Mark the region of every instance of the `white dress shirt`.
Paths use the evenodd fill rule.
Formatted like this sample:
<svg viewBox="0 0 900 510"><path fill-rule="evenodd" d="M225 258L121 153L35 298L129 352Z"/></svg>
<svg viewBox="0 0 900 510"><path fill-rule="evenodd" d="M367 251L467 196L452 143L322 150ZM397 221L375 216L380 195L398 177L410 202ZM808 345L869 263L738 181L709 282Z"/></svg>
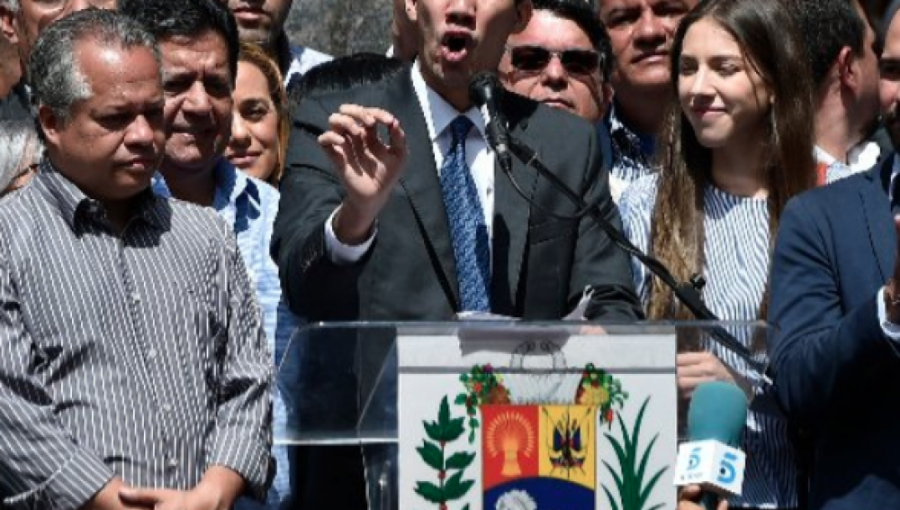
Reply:
<svg viewBox="0 0 900 510"><path fill-rule="evenodd" d="M459 112L426 84L417 61L413 66L411 73L413 87L424 116L435 159L435 165L439 174L445 156L452 142L452 135L449 126L458 115L465 115L472 121L474 128L470 131L466 140L466 161L476 186L484 215L489 237L492 239L492 224L494 205L494 155L486 143L485 134L485 121L477 109L473 107L463 113ZM347 245L340 242L335 235L332 224L336 209L325 223L326 250L334 264L350 264L359 260L369 249L377 233L377 225L369 239L358 245Z"/></svg>

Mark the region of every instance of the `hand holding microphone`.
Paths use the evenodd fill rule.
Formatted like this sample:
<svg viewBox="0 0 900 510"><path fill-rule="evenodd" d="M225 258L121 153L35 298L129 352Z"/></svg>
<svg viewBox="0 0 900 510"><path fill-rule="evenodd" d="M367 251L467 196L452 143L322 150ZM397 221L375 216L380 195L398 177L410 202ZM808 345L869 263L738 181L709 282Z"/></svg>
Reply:
<svg viewBox="0 0 900 510"><path fill-rule="evenodd" d="M700 503L703 495L702 488L698 485L690 485L683 488L679 493L677 510L704 510ZM727 510L728 506L726 500L721 500L715 510Z"/></svg>
<svg viewBox="0 0 900 510"><path fill-rule="evenodd" d="M676 467L675 484L680 486L699 485L704 491L701 502L706 510L715 510L719 499L741 494L746 460L745 454L737 448L740 444L747 417L747 400L742 390L732 383L715 381L699 384L694 392L688 412L688 441L680 445Z"/></svg>

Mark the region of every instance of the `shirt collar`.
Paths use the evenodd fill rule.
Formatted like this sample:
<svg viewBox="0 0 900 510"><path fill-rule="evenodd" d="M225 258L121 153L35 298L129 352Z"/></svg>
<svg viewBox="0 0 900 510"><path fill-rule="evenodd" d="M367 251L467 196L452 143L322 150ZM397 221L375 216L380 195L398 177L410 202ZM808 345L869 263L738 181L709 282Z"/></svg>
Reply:
<svg viewBox="0 0 900 510"><path fill-rule="evenodd" d="M239 170L224 157L220 157L217 161L213 171L215 182L215 192L212 206L217 212L233 204L237 203L244 194L256 207L260 206L260 195L257 183L243 172ZM152 180L152 188L154 193L165 198L172 198L172 194L161 172L156 172Z"/></svg>
<svg viewBox="0 0 900 510"><path fill-rule="evenodd" d="M888 192L889 202L893 203L894 197L893 198L894 183L895 179L897 179L900 174L900 154L895 153L893 157L892 170L890 179L890 183L888 187Z"/></svg>
<svg viewBox="0 0 900 510"><path fill-rule="evenodd" d="M624 132L629 138L636 138L639 143L641 153L647 156L651 156L655 153L656 147L656 141L655 136L641 132L628 125L617 114L617 103L614 99L609 108L606 118L607 125L611 136L620 131Z"/></svg>
<svg viewBox="0 0 900 510"><path fill-rule="evenodd" d="M457 116L464 115L470 119L483 138L485 137L485 121L481 114L474 106L463 113L459 112L443 98L426 84L421 73L419 60L415 60L411 73L413 88L425 117L429 138L434 142L447 128Z"/></svg>
<svg viewBox="0 0 900 510"><path fill-rule="evenodd" d="M259 207L260 203L260 198L258 186L247 174L239 170L225 158L220 158L217 163L214 172L216 182L213 206L216 210L220 210L230 204L234 204L238 202L241 196L245 195L255 206Z"/></svg>
<svg viewBox="0 0 900 510"><path fill-rule="evenodd" d="M880 148L876 142L869 140L864 141L852 147L847 153L847 165L854 171L859 171L868 169L875 165L880 155ZM837 158L827 152L817 145L814 148L814 154L817 162L831 165L838 161Z"/></svg>
<svg viewBox="0 0 900 510"><path fill-rule="evenodd" d="M836 158L817 145L814 148L814 155L817 163L822 163L828 165L833 164L836 160Z"/></svg>
<svg viewBox="0 0 900 510"><path fill-rule="evenodd" d="M81 222L104 210L101 202L88 196L71 181L57 170L49 158L45 157L42 162L38 172L34 179L36 188L52 203L56 206L64 220L72 230L77 232L80 228ZM166 228L165 213L159 209L164 206L163 200L158 200L149 187L136 195L137 212L134 218L139 218L162 231Z"/></svg>

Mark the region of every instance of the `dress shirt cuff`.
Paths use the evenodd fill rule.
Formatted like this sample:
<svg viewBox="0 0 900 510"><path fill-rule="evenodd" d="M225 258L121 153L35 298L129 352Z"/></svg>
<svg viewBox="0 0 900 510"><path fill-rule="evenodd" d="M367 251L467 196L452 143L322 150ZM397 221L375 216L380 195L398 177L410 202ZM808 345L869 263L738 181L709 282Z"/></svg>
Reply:
<svg viewBox="0 0 900 510"><path fill-rule="evenodd" d="M265 432L257 432L258 436L248 436L247 431L243 430L219 431L208 465L228 468L241 475L247 486L247 491L251 496L259 501L265 501L268 489L274 476L274 463L270 454L270 442L264 439Z"/></svg>
<svg viewBox="0 0 900 510"><path fill-rule="evenodd" d="M900 342L900 325L891 323L887 317L886 305L884 301L884 286L878 292L876 298L879 323L884 334L887 338L895 342Z"/></svg>
<svg viewBox="0 0 900 510"><path fill-rule="evenodd" d="M62 510L76 510L81 508L105 486L114 476L113 471L99 459L83 451L76 449L74 455L62 467L43 483L31 490L0 500L0 506L16 509L52 508Z"/></svg>
<svg viewBox="0 0 900 510"><path fill-rule="evenodd" d="M358 245L346 245L339 241L333 229L333 220L339 208L329 216L325 223L325 240L326 252L331 262L337 265L349 265L358 262L369 250L374 240L377 233L377 220L371 236L365 241Z"/></svg>

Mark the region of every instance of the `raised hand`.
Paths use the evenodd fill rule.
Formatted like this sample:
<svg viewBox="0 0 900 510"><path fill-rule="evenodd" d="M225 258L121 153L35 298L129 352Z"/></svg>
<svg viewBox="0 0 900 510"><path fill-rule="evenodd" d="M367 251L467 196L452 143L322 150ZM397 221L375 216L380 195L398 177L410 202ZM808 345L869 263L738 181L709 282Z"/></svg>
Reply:
<svg viewBox="0 0 900 510"><path fill-rule="evenodd" d="M346 196L335 218L333 226L335 233L340 241L349 244L359 244L369 237L375 220L386 202L404 167L407 155L406 138L398 120L390 113L378 108L369 108L357 105L346 104L329 117L330 130L319 136L318 141L330 158L345 187ZM378 125L387 126L390 139L386 145L377 135Z"/></svg>
<svg viewBox="0 0 900 510"><path fill-rule="evenodd" d="M900 255L895 258L893 275L885 284L884 292L885 308L888 321L893 324L900 324ZM897 239L900 240L900 216L893 216L895 230L897 234ZM900 252L900 248L898 248L898 255Z"/></svg>

